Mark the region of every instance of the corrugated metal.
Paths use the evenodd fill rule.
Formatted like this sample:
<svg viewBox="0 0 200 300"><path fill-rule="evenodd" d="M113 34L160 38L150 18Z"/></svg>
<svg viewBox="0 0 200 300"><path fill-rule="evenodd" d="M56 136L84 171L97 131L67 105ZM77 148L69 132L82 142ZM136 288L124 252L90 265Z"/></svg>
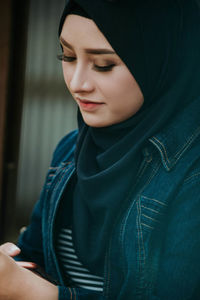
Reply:
<svg viewBox="0 0 200 300"><path fill-rule="evenodd" d="M28 43L24 103L21 134L20 153L18 177L17 190L17 214L19 219L26 222L30 214L32 207L39 195L52 154L52 152L60 138L68 132L76 127L76 107L74 103L66 89L62 75L61 64L56 57L60 50L57 33L60 15L64 6L64 1L31 0L30 13L30 18L28 32Z"/></svg>

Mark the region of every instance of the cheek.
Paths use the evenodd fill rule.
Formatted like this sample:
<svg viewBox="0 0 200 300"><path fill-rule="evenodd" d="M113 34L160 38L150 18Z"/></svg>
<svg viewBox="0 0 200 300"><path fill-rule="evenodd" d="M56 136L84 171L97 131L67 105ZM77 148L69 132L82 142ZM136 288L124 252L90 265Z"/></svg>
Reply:
<svg viewBox="0 0 200 300"><path fill-rule="evenodd" d="M107 100L107 104L111 111L115 114L122 117L122 119L129 117L137 112L141 107L144 101L143 95L139 86L134 78L130 72L127 69L123 70L123 69L119 72L113 73L111 77L101 81L101 87L104 98Z"/></svg>
<svg viewBox="0 0 200 300"><path fill-rule="evenodd" d="M144 101L144 98L141 90L135 79L132 74L131 74L127 68L126 67L120 75L122 75L116 79L118 80L115 83L115 84L118 88L116 89L116 93L123 98L126 103L134 106L134 105L138 106L138 107L142 105Z"/></svg>
<svg viewBox="0 0 200 300"><path fill-rule="evenodd" d="M129 71L125 70L126 71L117 72L114 74L109 78L105 78L98 81L101 88L101 91L104 96L108 99L115 101L120 98L121 99L128 99L143 102L143 95L138 84L132 75Z"/></svg>

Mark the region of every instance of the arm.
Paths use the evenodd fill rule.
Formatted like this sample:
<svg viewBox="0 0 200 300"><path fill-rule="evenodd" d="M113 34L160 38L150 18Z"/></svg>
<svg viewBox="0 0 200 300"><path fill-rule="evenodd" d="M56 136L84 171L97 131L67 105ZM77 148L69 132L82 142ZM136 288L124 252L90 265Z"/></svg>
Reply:
<svg viewBox="0 0 200 300"><path fill-rule="evenodd" d="M165 235L165 241L162 252L159 267L159 272L157 282L156 293L157 299L168 300L166 299L185 300L197 300L200 296L200 175L197 174L186 181L177 198L172 201L168 217L168 226Z"/></svg>

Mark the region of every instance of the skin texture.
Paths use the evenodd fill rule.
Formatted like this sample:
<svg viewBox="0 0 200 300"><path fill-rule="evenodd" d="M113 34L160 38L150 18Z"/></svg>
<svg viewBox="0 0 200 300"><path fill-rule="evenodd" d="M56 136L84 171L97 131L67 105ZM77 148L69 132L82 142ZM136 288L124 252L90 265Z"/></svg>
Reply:
<svg viewBox="0 0 200 300"><path fill-rule="evenodd" d="M118 123L127 119L136 113L141 107L144 100L143 95L139 86L127 67L113 49L107 40L92 20L76 15L69 15L66 19L60 37L63 53L61 58L65 82L73 97L79 106L81 113L86 124L93 127L104 127ZM114 53L104 54L94 53L94 49L106 49ZM81 103L79 99L93 102L91 105L86 103ZM93 103L99 103L94 106ZM109 68L112 64L114 67Z"/></svg>
<svg viewBox="0 0 200 300"><path fill-rule="evenodd" d="M27 266L27 263L19 263L14 261L12 257L13 257L20 253L20 249L11 243L6 243L0 246L0 300L37 300L54 300L58 299L58 291L57 287L46 280L35 274L31 271L22 266ZM33 268L34 270L35 265L28 264L28 268Z"/></svg>

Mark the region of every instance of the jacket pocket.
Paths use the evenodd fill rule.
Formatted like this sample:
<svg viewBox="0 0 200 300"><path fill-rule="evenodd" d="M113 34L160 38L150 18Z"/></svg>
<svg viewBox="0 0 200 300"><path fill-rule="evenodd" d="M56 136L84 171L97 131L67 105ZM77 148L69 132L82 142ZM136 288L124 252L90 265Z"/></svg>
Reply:
<svg viewBox="0 0 200 300"><path fill-rule="evenodd" d="M140 221L142 228L146 231L152 230L156 228L159 228L162 222L163 217L166 209L167 209L167 205L163 202L157 199L151 198L145 196L141 196L138 204L138 208L140 216Z"/></svg>

